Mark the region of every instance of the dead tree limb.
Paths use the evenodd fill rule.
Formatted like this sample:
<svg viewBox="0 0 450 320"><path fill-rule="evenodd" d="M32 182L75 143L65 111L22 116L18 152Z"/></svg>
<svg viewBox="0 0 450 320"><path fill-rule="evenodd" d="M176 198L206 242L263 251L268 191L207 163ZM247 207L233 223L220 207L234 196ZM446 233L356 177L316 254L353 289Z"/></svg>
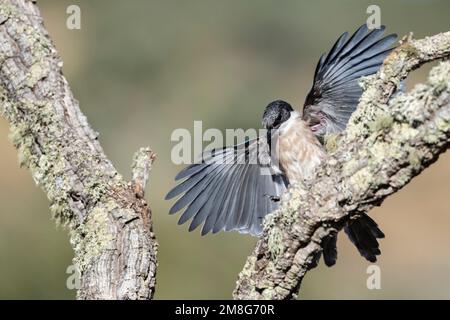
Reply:
<svg viewBox="0 0 450 320"><path fill-rule="evenodd" d="M152 152L148 149L140 150L134 160L133 182L126 182L105 155L97 139L98 135L89 125L72 94L68 84L61 71L62 62L44 27L40 13L33 1L21 0L0 0L0 111L10 124L10 137L18 152L21 165L29 169L35 182L43 188L48 197L53 217L60 223L68 226L75 255L74 260L81 274L81 287L76 295L81 299L152 299L155 287L157 242L152 231L151 211L143 197L143 192L153 158Z"/></svg>
<svg viewBox="0 0 450 320"><path fill-rule="evenodd" d="M62 63L43 25L41 16L33 1L23 0L0 0L0 112L10 123L10 138L18 150L21 165L30 169L34 180L46 191L53 216L58 222L68 226L75 255L74 261L81 271L81 287L78 292L79 299L152 299L155 287L157 242L152 231L151 212L143 197L145 185L154 156L150 149L140 149L133 160L133 182L126 182L115 169L104 153L97 139L98 135L89 125L61 72ZM450 32L419 40L408 40L390 55L378 74L363 81L365 91L357 112L353 116L345 133L327 140L330 157L313 182L291 188L284 197L281 209L266 220L264 233L240 275L233 298L274 299L295 298L305 273L315 266L322 250L323 241L340 230L346 222L380 204L386 197L400 189L432 163L448 148L450 135L450 61L442 62L432 70L427 83L416 87L410 92L391 99L393 92L410 71L429 61L447 58L450 54Z"/></svg>
<svg viewBox="0 0 450 320"><path fill-rule="evenodd" d="M449 58L450 54L450 31L420 40L407 39L388 57L377 74L362 80L364 92L357 110L351 119L346 131L340 135L328 138L327 145L330 155L326 165L319 171L315 181L291 188L286 194L279 210L266 219L264 232L239 276L234 294L234 299L289 299L296 298L301 282L307 271L316 266L322 251L322 243L330 236L341 230L345 223L381 204L386 197L396 192L436 160L450 146L450 61L443 61L430 72L427 84L417 85L411 92L391 98L393 93L409 72L430 61Z"/></svg>

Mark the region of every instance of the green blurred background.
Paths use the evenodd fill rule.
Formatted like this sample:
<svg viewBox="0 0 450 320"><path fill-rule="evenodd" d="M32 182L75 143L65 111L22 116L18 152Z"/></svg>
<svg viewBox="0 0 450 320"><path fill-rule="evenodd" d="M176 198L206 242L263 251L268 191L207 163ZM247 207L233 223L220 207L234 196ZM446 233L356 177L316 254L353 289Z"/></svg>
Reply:
<svg viewBox="0 0 450 320"><path fill-rule="evenodd" d="M367 19L366 9L369 4L380 4L382 23L401 36L413 31L417 38L450 30L450 1L268 1L209 1L117 1L108 0L85 1L38 1L48 29L64 61L64 71L74 93L93 127L100 132L100 140L107 154L122 174L129 177L131 157L139 147L149 145L159 154L151 176L148 197L153 213L155 230L160 244L157 299L230 299L236 278L255 242L255 238L235 233L226 233L201 237L198 232L188 233L185 226L177 226L177 217L167 215L170 203L162 199L173 184L173 177L180 168L170 162L171 134L175 128L193 129L193 120L203 120L203 128L258 128L262 111L268 102L280 97L300 107L312 80L315 64L321 53L328 50L343 31L353 31ZM446 154L429 169L371 213L388 236L381 243L382 255L378 263L381 269L381 290L368 290L366 286L368 262L362 259L342 233L338 240L339 257L337 265L330 269L321 265L306 276L300 298L450 298L450 155ZM18 167L17 154L8 139L8 124L0 118L0 298L49 299L73 299L75 292L66 288L66 269L71 264L72 252L66 231L57 228L50 218L46 196L34 183L27 171ZM66 25L66 7L71 4L80 5L82 15L82 30L67 30ZM429 66L412 74L408 87L425 80Z"/></svg>

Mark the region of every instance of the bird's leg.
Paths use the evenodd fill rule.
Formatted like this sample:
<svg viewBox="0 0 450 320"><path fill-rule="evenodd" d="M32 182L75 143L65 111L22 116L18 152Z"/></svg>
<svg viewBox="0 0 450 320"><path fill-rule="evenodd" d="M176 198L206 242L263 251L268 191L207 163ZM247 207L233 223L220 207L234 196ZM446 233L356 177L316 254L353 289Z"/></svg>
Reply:
<svg viewBox="0 0 450 320"><path fill-rule="evenodd" d="M264 195L270 199L270 200L274 202L278 202L280 201L280 197L278 196L270 195L266 194Z"/></svg>

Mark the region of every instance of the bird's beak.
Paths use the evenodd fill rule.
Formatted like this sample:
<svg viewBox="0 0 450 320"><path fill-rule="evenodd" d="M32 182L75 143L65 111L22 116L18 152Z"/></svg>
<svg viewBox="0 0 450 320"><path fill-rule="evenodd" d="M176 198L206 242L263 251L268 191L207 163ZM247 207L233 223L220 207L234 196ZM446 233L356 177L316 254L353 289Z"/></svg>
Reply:
<svg viewBox="0 0 450 320"><path fill-rule="evenodd" d="M310 128L313 132L317 131L322 127L323 123L323 116L320 114L315 114L308 116L304 119Z"/></svg>

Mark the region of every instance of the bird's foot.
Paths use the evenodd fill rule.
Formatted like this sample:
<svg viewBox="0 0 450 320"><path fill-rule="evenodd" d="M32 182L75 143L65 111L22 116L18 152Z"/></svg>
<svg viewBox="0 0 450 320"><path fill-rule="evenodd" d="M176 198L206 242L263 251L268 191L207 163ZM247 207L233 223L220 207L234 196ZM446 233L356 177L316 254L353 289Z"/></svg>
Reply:
<svg viewBox="0 0 450 320"><path fill-rule="evenodd" d="M270 200L274 202L278 202L280 201L280 197L279 196L269 195L266 194L265 196L269 198Z"/></svg>

